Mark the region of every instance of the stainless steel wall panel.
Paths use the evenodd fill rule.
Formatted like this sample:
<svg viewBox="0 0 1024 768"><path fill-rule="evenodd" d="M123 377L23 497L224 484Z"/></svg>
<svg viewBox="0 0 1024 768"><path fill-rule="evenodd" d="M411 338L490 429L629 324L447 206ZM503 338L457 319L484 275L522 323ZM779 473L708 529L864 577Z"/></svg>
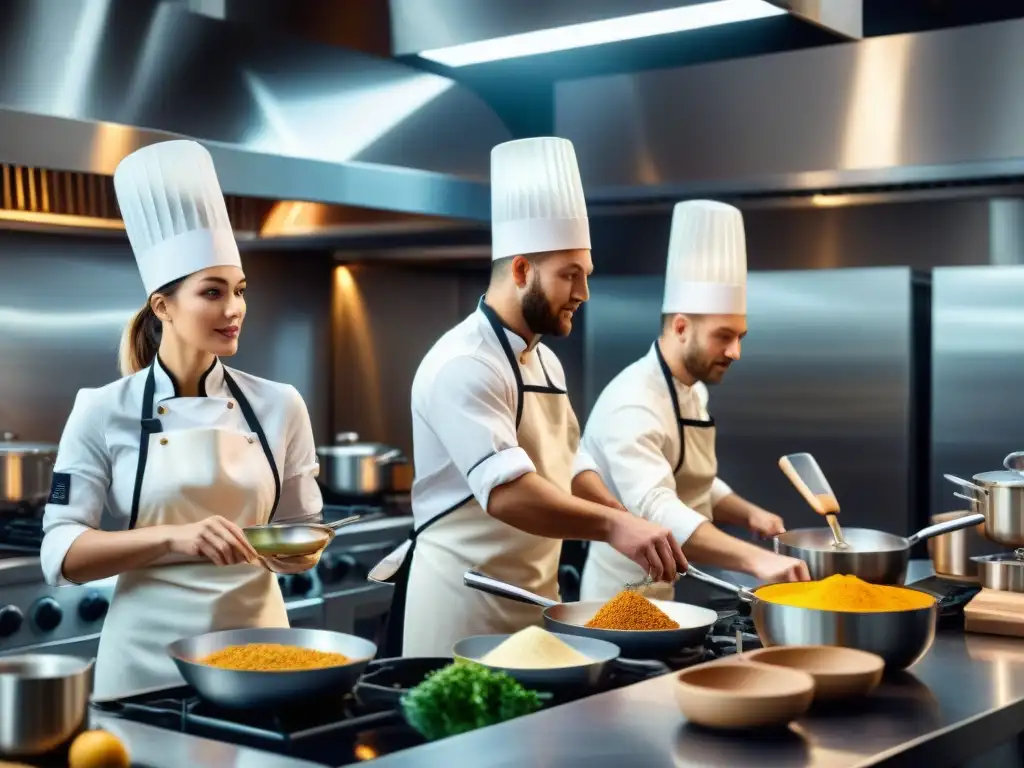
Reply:
<svg viewBox="0 0 1024 768"><path fill-rule="evenodd" d="M978 472L1001 469L1004 456L1024 446L1024 409L1018 406L1024 373L1024 267L937 268L933 275L933 393L932 416L933 456L932 462L933 512L964 508L965 503L952 496L953 486L941 478L944 472L967 478Z"/></svg>

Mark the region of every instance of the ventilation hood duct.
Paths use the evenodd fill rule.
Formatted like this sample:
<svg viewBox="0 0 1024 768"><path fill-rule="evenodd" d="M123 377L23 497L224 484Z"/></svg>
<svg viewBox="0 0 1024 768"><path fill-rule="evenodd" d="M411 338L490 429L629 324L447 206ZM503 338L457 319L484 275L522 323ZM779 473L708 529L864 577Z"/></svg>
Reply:
<svg viewBox="0 0 1024 768"><path fill-rule="evenodd" d="M812 194L984 181L1006 183L1024 174L1024 19L946 30L868 39L857 42L690 67L568 81L556 85L556 133L574 141L589 202L619 204L625 201L673 200L699 196L759 195L783 192Z"/></svg>
<svg viewBox="0 0 1024 768"><path fill-rule="evenodd" d="M22 179L21 209L15 186L1 200L0 219L44 217L43 183L50 206L54 189L76 191L59 199L65 209L55 214L115 221L97 230L119 228L109 180L119 160L138 147L173 138L192 137L211 150L224 191L233 201L233 216L247 234L265 239L334 238L349 231L482 226L489 220L488 164L491 147L512 137L496 115L474 94L449 79L353 51L289 39L190 11L190 3L149 0L6 0L0 6L0 161L10 185ZM29 178L37 195L29 205Z"/></svg>
<svg viewBox="0 0 1024 768"><path fill-rule="evenodd" d="M393 51L396 57L476 44L489 40L522 35L568 26L690 7L697 13L699 6L721 5L721 0L559 0L555 2L525 2L521 0L389 0ZM863 33L863 0L739 0L745 9L774 6L790 13L793 18L823 28L843 38L860 38Z"/></svg>

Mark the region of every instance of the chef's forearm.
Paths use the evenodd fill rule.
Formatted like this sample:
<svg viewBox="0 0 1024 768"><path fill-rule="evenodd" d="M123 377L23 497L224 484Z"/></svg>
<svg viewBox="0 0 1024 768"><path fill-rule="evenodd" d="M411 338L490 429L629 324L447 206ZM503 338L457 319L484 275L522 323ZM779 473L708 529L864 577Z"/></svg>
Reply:
<svg viewBox="0 0 1024 768"><path fill-rule="evenodd" d="M607 541L611 534L615 516L622 515L621 511L579 498L563 491L536 473L532 472L492 490L488 499L487 512L497 519L527 533L548 538L596 541Z"/></svg>
<svg viewBox="0 0 1024 768"><path fill-rule="evenodd" d="M65 578L79 584L111 577L126 571L147 567L171 551L171 540L169 526L148 526L141 528L117 532L94 530L85 531L75 539L64 558L62 571Z"/></svg>
<svg viewBox="0 0 1024 768"><path fill-rule="evenodd" d="M760 508L735 493L731 493L718 501L713 508L713 518L718 523L746 526L752 514Z"/></svg>
<svg viewBox="0 0 1024 768"><path fill-rule="evenodd" d="M682 546L687 559L697 565L706 564L729 570L747 573L752 573L760 559L769 554L766 550L725 533L708 521L698 526Z"/></svg>
<svg viewBox="0 0 1024 768"><path fill-rule="evenodd" d="M572 494L581 499L617 509L621 508L620 503L607 487L599 474L592 470L585 470L574 477L571 484Z"/></svg>

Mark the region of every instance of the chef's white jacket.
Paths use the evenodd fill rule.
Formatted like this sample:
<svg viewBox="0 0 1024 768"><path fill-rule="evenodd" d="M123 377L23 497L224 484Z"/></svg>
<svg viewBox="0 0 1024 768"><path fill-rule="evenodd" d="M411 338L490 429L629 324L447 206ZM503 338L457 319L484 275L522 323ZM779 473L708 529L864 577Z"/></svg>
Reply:
<svg viewBox="0 0 1024 768"><path fill-rule="evenodd" d="M62 574L63 561L72 543L86 530L99 529L104 508L109 516L103 527L114 531L128 528L139 453L142 400L148 369L142 371L97 389L80 389L63 433L53 471L56 483L64 483L60 503L47 503L43 520L44 537L40 552L44 577L49 585L70 585ZM269 381L229 368L231 376L248 400L266 436L281 479L281 494L274 522L322 513L322 496L316 480L319 469L310 419L304 400L293 386ZM192 423L174 408L179 386L158 361L155 367L155 416L161 420L165 433L194 427L217 428L248 433L249 429L240 407L216 409L214 423ZM224 380L224 366L218 359L200 380L200 396L227 398L233 407L233 398ZM253 460L267 463L264 452L253 452Z"/></svg>
<svg viewBox="0 0 1024 768"><path fill-rule="evenodd" d="M474 498L485 511L491 490L536 470L533 461L518 444L516 430L518 395L516 376L484 313L479 309L440 338L423 359L413 380L411 395L415 478L411 492L415 526L420 527L438 515ZM545 370L555 386L565 390L564 370L551 348L536 342L534 352L527 355L528 343L514 332L503 328L514 355L543 381ZM573 477L585 470L598 470L596 462L582 449L575 455Z"/></svg>
<svg viewBox="0 0 1024 768"><path fill-rule="evenodd" d="M624 506L634 514L670 529L680 545L687 541L699 525L709 519L682 502L677 496L674 469L678 462L681 449L678 417L707 421L708 390L702 382L689 387L673 378L680 405L680 413L677 417L654 345L647 355L621 371L602 392L588 418L582 440L583 447L596 462L604 482ZM733 490L717 476L709 493L712 508Z"/></svg>

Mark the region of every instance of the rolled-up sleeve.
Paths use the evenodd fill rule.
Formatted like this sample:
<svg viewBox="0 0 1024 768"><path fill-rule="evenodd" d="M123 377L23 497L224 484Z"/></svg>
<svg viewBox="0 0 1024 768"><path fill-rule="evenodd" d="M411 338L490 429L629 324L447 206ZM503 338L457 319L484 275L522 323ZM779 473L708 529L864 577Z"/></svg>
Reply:
<svg viewBox="0 0 1024 768"><path fill-rule="evenodd" d="M111 468L109 452L105 439L105 411L91 390L80 390L63 432L53 470L53 488L43 518L43 539L40 551L41 564L45 580L50 586L66 586L74 583L63 576L63 562L74 541L85 531L99 529L111 479Z"/></svg>
<svg viewBox="0 0 1024 768"><path fill-rule="evenodd" d="M429 424L453 462L465 479L480 506L486 510L490 494L495 489L537 469L517 439L515 393L497 369L485 360L467 355L448 360L435 376L427 400Z"/></svg>
<svg viewBox="0 0 1024 768"><path fill-rule="evenodd" d="M288 386L288 407L287 439L283 475L281 479L281 496L274 518L275 522L322 515L323 499L317 480L319 473L319 465L311 422L307 407L300 393L293 387Z"/></svg>
<svg viewBox="0 0 1024 768"><path fill-rule="evenodd" d="M712 508L717 505L720 501L734 492L730 486L719 478L715 477L710 490L710 500Z"/></svg>
<svg viewBox="0 0 1024 768"><path fill-rule="evenodd" d="M683 503L677 496L673 468L664 454L665 435L657 414L648 408L640 406L620 407L609 416L601 416L601 424L589 423L583 441L585 449L597 459L601 472L625 507L634 514L670 529L681 546L707 518Z"/></svg>
<svg viewBox="0 0 1024 768"><path fill-rule="evenodd" d="M573 478L585 471L593 471L600 474L598 465L593 457L581 445L575 456L572 471Z"/></svg>

